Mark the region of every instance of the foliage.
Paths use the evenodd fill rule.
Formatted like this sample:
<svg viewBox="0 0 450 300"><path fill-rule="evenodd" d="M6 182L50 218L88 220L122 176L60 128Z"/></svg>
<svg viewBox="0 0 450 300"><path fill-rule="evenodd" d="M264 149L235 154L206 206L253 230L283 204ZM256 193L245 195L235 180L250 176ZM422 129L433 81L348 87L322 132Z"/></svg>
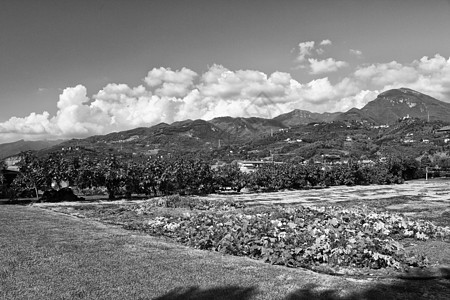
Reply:
<svg viewBox="0 0 450 300"><path fill-rule="evenodd" d="M48 186L49 178L50 174L45 171L43 162L39 160L35 154L31 151L28 151L20 153L20 162L18 163L19 171L22 175L16 177L13 182L13 191L15 191L13 197L20 193L22 193L27 190L34 189L35 197L38 198L38 189L44 189Z"/></svg>
<svg viewBox="0 0 450 300"><path fill-rule="evenodd" d="M22 174L19 174L19 175L15 177L11 185L8 190L9 190L9 196L11 199L24 198L37 198L37 190L35 187L33 182L28 178Z"/></svg>
<svg viewBox="0 0 450 300"><path fill-rule="evenodd" d="M148 200L141 204L137 204L130 209L135 210L141 214L145 214L151 212L153 208L157 207L174 208L187 208L191 210L229 210L233 208L242 208L246 207L245 203L233 201L234 200L210 200L203 198L196 198L185 196L174 195L170 195L162 198L156 199L152 199Z"/></svg>
<svg viewBox="0 0 450 300"><path fill-rule="evenodd" d="M226 165L219 167L217 171L214 174L214 180L217 188L221 190L226 190L224 189L229 188L234 191L239 192L243 188L249 183L249 176L245 173L241 172L237 164L229 164L231 165Z"/></svg>
<svg viewBox="0 0 450 300"><path fill-rule="evenodd" d="M344 209L337 207L318 208L294 207L285 208L273 207L244 209L241 213L232 212L224 213L218 211L217 207L210 206L207 212L201 212L179 216L162 216L139 223L128 224L126 228L143 230L152 234L166 236L193 247L201 249L216 251L239 256L246 256L274 264L292 267L311 267L325 264L332 267L381 268L389 267L399 269L415 266L423 266L427 264L426 257L415 257L408 254L399 241L405 238L424 240L431 238L449 238L450 229L436 226L429 222L414 221L397 214L372 212L364 208ZM136 213L143 214L148 213L152 206L147 205L133 207ZM178 199L174 202L187 204L192 209L192 200ZM165 202L166 207L172 207L173 199ZM203 211L204 207L199 206Z"/></svg>
<svg viewBox="0 0 450 300"><path fill-rule="evenodd" d="M174 192L178 192L192 194L201 194L208 193L213 191L213 174L209 164L198 159L190 159L180 158L175 160L168 160L164 162L165 167L158 181L160 191L167 195Z"/></svg>
<svg viewBox="0 0 450 300"><path fill-rule="evenodd" d="M5 178L3 174L3 171L6 170L7 167L4 161L0 161L0 186L3 188Z"/></svg>
<svg viewBox="0 0 450 300"><path fill-rule="evenodd" d="M442 168L450 169L450 157L443 157L438 160L437 165Z"/></svg>
<svg viewBox="0 0 450 300"><path fill-rule="evenodd" d="M253 173L243 173L236 164L225 165L213 171L208 163L196 157L170 156L163 158L136 159L119 157L111 154L97 159L89 156L73 157L67 157L61 153L52 153L40 159L30 152L24 152L20 164L20 170L24 177L18 178L14 186L19 193L24 189L44 190L48 189L54 183L68 181L71 186L75 185L81 189L88 189L105 187L110 199L115 199L118 195L122 195L129 199L135 194L156 195L187 194L206 194L229 189L239 192L245 187L253 191L276 191L286 189L301 189L306 188L345 185L390 184L401 183L406 180L418 177L419 164L415 159L396 157L391 157L384 163L361 164L355 161L349 161L348 164L335 165L291 163L267 163L260 166Z"/></svg>

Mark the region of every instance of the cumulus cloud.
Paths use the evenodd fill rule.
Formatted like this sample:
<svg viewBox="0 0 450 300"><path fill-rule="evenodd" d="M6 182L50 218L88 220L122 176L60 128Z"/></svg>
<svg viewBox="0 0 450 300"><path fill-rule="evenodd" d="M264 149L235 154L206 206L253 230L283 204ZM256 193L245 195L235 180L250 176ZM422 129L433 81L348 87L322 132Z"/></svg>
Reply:
<svg viewBox="0 0 450 300"><path fill-rule="evenodd" d="M319 56L324 54L325 52L324 48L320 47L315 47L315 41L309 41L307 42L303 42L298 44L297 54L295 62L296 64L296 68L304 69L309 67L309 73L315 75L327 73L336 71L341 68L348 66L348 62L337 60L333 58L321 59L316 58L313 56ZM332 41L328 39L320 41L319 46L328 46L332 45Z"/></svg>
<svg viewBox="0 0 450 300"><path fill-rule="evenodd" d="M198 76L197 73L187 68L182 68L181 70L173 71L169 68L167 69L162 67L160 68L155 68L148 72L148 73L144 80L151 88L158 87L155 92L155 94L160 96L175 97L183 97L187 95L189 91L193 84L194 79Z"/></svg>
<svg viewBox="0 0 450 300"><path fill-rule="evenodd" d="M354 73L354 79L364 84L379 89L388 89L403 86L414 89L444 101L450 101L450 58L446 59L438 54L431 58L424 56L419 60L415 60L409 64L402 64L394 61L387 63L372 64L368 66L358 67Z"/></svg>
<svg viewBox="0 0 450 300"><path fill-rule="evenodd" d="M330 72L334 72L338 70L340 68L348 66L348 63L347 63L343 61L336 61L336 60L332 58L328 58L324 60L319 60L310 58L308 60L310 64L310 73L313 74L321 74Z"/></svg>
<svg viewBox="0 0 450 300"><path fill-rule="evenodd" d="M306 42L302 42L298 44L298 54L296 58L296 60L298 63L302 63L307 60L306 59L306 58L311 55L314 48L315 42L313 41L308 41Z"/></svg>
<svg viewBox="0 0 450 300"><path fill-rule="evenodd" d="M360 50L355 49L351 49L349 50L350 54L355 55L357 57L362 57L362 51Z"/></svg>
<svg viewBox="0 0 450 300"><path fill-rule="evenodd" d="M300 65L297 66L301 68L303 68L307 67L303 64L307 62L308 58L312 57L315 55L321 55L325 53L324 49L320 47L316 47L316 45L315 41L306 41L308 42L303 42L299 43L297 49L293 51L297 52L296 53L296 58L295 62ZM319 44L319 46L327 46L332 44L331 40L325 39L327 40L322 40Z"/></svg>
<svg viewBox="0 0 450 300"><path fill-rule="evenodd" d="M29 135L37 135L41 134L52 133L53 126L54 125L50 124L49 118L50 114L46 110L41 114L31 113L29 116L22 118L13 117L4 123L0 123L0 133L22 134Z"/></svg>
<svg viewBox="0 0 450 300"><path fill-rule="evenodd" d="M47 112L30 114L22 118L13 117L0 124L0 141L5 142L20 139L66 138L81 137L129 129L141 126L150 126L163 122L169 123L180 120L201 118L206 120L220 116L247 117L251 116L270 117L296 109L303 109L318 112L345 111L353 107L361 108L381 92L391 88L408 87L432 96L443 101L450 102L450 59L437 54L433 57L424 57L406 64L393 62L358 66L345 77L333 82L327 77L319 78L303 83L296 80L287 72L274 72L269 74L256 70L231 70L221 65L214 65L201 75L189 69L173 70L166 68L156 68L148 72L143 80L144 84L132 87L126 84L110 83L89 97L83 84L67 88L62 91L56 104L57 112L53 117ZM331 59L320 60L309 58L305 61L311 64L311 72L318 74L331 71L346 66L345 63Z"/></svg>

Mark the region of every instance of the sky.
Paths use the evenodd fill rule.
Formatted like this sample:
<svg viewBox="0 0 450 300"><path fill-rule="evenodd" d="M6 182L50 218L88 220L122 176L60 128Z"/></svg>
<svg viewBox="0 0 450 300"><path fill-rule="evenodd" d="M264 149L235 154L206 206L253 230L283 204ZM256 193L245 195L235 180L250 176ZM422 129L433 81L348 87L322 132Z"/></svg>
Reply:
<svg viewBox="0 0 450 300"><path fill-rule="evenodd" d="M391 88L407 87L450 103L450 0L282 0L278 1L254 0L231 1L227 0L95 0L0 0L0 144L21 139L30 140L79 138L188 119L210 119L221 116L244 117L254 116L271 117L297 109L319 112L346 111L353 107L361 108L380 93Z"/></svg>

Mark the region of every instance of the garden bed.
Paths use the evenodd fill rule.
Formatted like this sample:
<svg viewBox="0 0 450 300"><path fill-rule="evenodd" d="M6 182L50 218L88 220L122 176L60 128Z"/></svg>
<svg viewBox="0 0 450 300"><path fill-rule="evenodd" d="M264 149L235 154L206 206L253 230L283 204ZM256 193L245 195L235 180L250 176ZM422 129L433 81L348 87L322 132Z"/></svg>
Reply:
<svg viewBox="0 0 450 300"><path fill-rule="evenodd" d="M439 267L448 263L450 229L429 222L406 217L401 214L391 213L372 207L352 206L348 204L341 206L306 207L294 204L282 206L266 205L248 206L240 201L172 196L144 201L54 205L42 206L64 213L120 225L129 230L138 230L156 236L164 237L170 240L199 249L221 252L225 254L248 257L264 261L268 263L290 267L303 267L330 274L352 276L387 276L422 276L426 273L428 277L445 276Z"/></svg>

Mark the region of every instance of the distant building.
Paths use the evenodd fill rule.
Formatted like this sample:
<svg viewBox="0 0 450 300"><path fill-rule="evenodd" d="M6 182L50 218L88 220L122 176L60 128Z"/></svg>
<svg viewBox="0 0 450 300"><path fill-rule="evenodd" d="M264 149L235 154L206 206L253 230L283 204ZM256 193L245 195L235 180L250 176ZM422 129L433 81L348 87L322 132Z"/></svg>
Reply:
<svg viewBox="0 0 450 300"><path fill-rule="evenodd" d="M344 141L343 146L346 147L352 147L353 145L353 139L349 136L348 135Z"/></svg>
<svg viewBox="0 0 450 300"><path fill-rule="evenodd" d="M374 165L375 163L375 162L369 159L363 159L365 160L360 160L359 159L358 164L365 165Z"/></svg>
<svg viewBox="0 0 450 300"><path fill-rule="evenodd" d="M414 143L416 141L413 139L409 138L405 138L403 141L403 143L408 143L406 144L410 143Z"/></svg>
<svg viewBox="0 0 450 300"><path fill-rule="evenodd" d="M323 158L323 162L327 164L337 164L335 163L340 162L341 158L339 155L325 154L321 157Z"/></svg>
<svg viewBox="0 0 450 300"><path fill-rule="evenodd" d="M7 170L14 171L18 171L19 169L17 165L20 161L22 159L18 156L11 156L9 157L4 159L5 165L6 163Z"/></svg>
<svg viewBox="0 0 450 300"><path fill-rule="evenodd" d="M441 128L437 130L436 129L436 133L438 133L444 135L445 139L444 137L444 143L448 143L450 140L450 126L446 126Z"/></svg>
<svg viewBox="0 0 450 300"><path fill-rule="evenodd" d="M370 127L373 129L388 128L389 128L389 125L385 124L386 125L374 125Z"/></svg>
<svg viewBox="0 0 450 300"><path fill-rule="evenodd" d="M444 127L443 127L437 130L438 133L446 133L450 134L450 126L446 126Z"/></svg>
<svg viewBox="0 0 450 300"><path fill-rule="evenodd" d="M236 161L236 163L238 166L241 172L248 173L254 172L255 171L260 167L263 165L272 164L283 164L283 162L263 161Z"/></svg>

